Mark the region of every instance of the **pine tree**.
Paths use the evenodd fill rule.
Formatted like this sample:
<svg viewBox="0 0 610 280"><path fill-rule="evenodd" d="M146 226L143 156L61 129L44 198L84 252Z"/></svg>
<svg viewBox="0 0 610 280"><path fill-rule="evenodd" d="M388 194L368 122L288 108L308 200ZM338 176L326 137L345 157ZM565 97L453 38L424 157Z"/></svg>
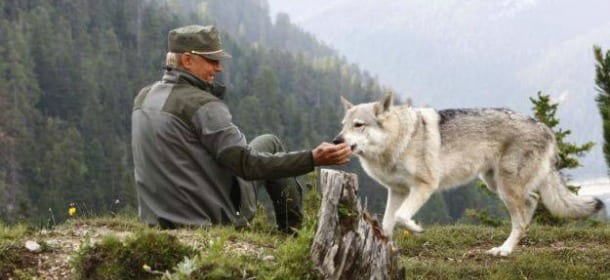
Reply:
<svg viewBox="0 0 610 280"><path fill-rule="evenodd" d="M603 151L608 168L608 174L610 174L610 51L606 51L605 58L600 47L594 45L594 55L597 62L596 67L596 76L595 80L599 94L597 95L596 99L603 123L603 130L604 140Z"/></svg>
<svg viewBox="0 0 610 280"><path fill-rule="evenodd" d="M552 131L555 137L559 151L559 155L560 159L557 166L558 170L567 169L573 169L581 166L578 160L579 157L581 157L593 147L594 143L590 141L580 145L568 142L566 142L566 137L571 134L571 130L564 130L557 127L559 124L559 119L555 116L558 108L559 103L551 103L549 95L545 95L538 91L538 99L530 98L530 101L534 104L533 111L534 109L536 119L548 126Z"/></svg>
<svg viewBox="0 0 610 280"><path fill-rule="evenodd" d="M534 106L533 108L536 119L549 127L554 134L559 152L559 161L556 166L559 171L566 169L573 169L581 166L577 158L581 157L593 147L594 143L590 141L583 144L579 145L573 143L567 142L566 137L572 132L569 130L564 130L558 127L560 121L556 116L559 103L552 103L549 95L546 95L539 91L537 94L537 99L531 98L530 99ZM536 221L547 224L561 224L563 220L551 216L550 212L539 205L535 215ZM578 191L579 186L567 186L574 192Z"/></svg>

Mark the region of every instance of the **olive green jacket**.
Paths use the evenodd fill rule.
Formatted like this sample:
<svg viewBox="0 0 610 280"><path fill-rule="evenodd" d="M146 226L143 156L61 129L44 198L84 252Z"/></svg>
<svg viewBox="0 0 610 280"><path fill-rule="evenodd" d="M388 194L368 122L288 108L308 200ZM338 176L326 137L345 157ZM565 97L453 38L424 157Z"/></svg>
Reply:
<svg viewBox="0 0 610 280"><path fill-rule="evenodd" d="M161 80L142 89L135 99L132 115L132 146L140 220L152 225L168 223L175 225L193 225L232 224L243 227L251 219L256 208L256 194L254 184L246 180L274 179L302 175L314 169L311 151L272 154L256 152L249 148L245 137L233 123L231 114L222 100L222 90L189 73L175 69L168 69Z"/></svg>

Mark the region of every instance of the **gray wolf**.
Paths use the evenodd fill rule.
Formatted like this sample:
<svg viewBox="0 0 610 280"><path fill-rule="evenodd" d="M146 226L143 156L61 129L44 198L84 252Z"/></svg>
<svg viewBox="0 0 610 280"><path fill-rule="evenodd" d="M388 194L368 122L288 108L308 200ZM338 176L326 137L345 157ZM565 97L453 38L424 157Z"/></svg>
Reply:
<svg viewBox="0 0 610 280"><path fill-rule="evenodd" d="M358 157L366 173L388 189L387 203L382 223L384 232L390 237L397 222L413 233L421 233L424 229L411 219L435 191L463 185L479 176L491 191L496 192L509 210L512 226L511 233L501 246L490 249L487 253L497 256L506 256L510 254L523 236L532 217L540 196L543 203L554 215L571 218L589 217L604 206L598 198L578 196L568 190L555 166L558 160L558 152L553 134L548 127L532 118L506 109L458 109L437 111L431 108L414 108L409 105L393 106L393 94L388 94L377 102L354 105L342 97L342 102L346 110L342 130L334 141L347 143Z"/></svg>

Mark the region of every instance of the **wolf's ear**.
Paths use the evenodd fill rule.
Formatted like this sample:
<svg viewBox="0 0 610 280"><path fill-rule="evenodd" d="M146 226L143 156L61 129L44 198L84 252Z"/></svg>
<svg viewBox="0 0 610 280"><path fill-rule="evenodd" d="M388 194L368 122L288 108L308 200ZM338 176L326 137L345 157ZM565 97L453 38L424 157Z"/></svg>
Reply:
<svg viewBox="0 0 610 280"><path fill-rule="evenodd" d="M353 107L354 105L345 98L342 96L340 96L341 101L346 111Z"/></svg>
<svg viewBox="0 0 610 280"><path fill-rule="evenodd" d="M393 104L393 94L390 90L390 92L386 93L382 99L379 102L380 113L389 111Z"/></svg>

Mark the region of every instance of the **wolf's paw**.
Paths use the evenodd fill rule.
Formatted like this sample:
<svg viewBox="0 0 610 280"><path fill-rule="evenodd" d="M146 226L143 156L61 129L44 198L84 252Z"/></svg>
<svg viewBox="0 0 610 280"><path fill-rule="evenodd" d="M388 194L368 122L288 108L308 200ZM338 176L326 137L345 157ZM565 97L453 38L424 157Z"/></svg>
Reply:
<svg viewBox="0 0 610 280"><path fill-rule="evenodd" d="M506 257L512 253L512 250L506 248L500 247L495 247L487 251L487 254L494 256Z"/></svg>
<svg viewBox="0 0 610 280"><path fill-rule="evenodd" d="M404 221L403 224L407 230L416 235L420 234L424 232L424 229L420 226L415 223L415 221L411 220L406 220L408 221Z"/></svg>

